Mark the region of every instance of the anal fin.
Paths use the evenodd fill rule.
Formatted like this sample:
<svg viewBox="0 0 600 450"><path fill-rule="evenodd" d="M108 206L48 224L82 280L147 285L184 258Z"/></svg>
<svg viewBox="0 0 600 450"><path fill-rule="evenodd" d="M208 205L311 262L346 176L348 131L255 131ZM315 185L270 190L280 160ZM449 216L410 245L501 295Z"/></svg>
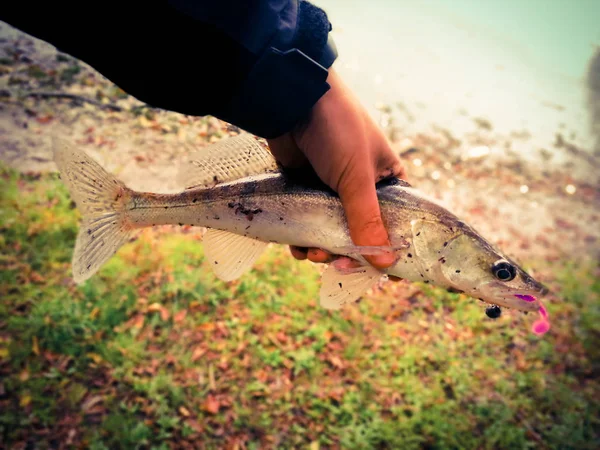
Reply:
<svg viewBox="0 0 600 450"><path fill-rule="evenodd" d="M327 309L339 309L346 304L355 301L379 280L384 275L376 269L370 266L364 266L348 271L340 271L334 265L330 265L323 273L321 282L320 301L321 306Z"/></svg>
<svg viewBox="0 0 600 450"><path fill-rule="evenodd" d="M231 281L238 278L251 267L267 246L266 242L261 241L250 238L225 231L213 229L209 229L205 235L203 240L206 258L213 269L217 277L224 281Z"/></svg>

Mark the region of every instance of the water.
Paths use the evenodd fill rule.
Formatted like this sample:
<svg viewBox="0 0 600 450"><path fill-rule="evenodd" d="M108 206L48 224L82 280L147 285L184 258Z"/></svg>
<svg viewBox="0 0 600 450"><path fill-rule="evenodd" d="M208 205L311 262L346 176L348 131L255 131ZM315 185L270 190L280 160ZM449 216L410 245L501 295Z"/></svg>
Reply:
<svg viewBox="0 0 600 450"><path fill-rule="evenodd" d="M335 67L375 115L377 104L399 105L396 116L405 133L426 131L434 124L445 127L458 137L473 130L475 118L487 119L496 133L525 132L532 136L519 151L532 153L552 146L558 131L579 147L591 149L590 119L586 106L585 77L590 58L600 42L600 0L535 0L477 1L471 0L385 1L315 0L328 13L340 55Z"/></svg>

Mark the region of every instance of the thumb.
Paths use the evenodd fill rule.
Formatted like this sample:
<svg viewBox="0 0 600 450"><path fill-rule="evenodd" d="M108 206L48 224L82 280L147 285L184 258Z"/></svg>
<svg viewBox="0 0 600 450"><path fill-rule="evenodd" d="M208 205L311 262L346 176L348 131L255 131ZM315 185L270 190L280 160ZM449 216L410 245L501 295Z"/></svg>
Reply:
<svg viewBox="0 0 600 450"><path fill-rule="evenodd" d="M271 152L279 163L284 167L295 168L305 166L307 163L307 159L297 145L295 141L290 133L288 133L276 138L267 140L268 145Z"/></svg>
<svg viewBox="0 0 600 450"><path fill-rule="evenodd" d="M367 173L360 171L354 177L350 176L340 183L338 190L347 218L351 237L355 245L364 246L390 246L389 238L382 219L375 186L374 178ZM385 254L365 256L368 262L376 268L385 268L391 266L395 260L394 254L390 252Z"/></svg>

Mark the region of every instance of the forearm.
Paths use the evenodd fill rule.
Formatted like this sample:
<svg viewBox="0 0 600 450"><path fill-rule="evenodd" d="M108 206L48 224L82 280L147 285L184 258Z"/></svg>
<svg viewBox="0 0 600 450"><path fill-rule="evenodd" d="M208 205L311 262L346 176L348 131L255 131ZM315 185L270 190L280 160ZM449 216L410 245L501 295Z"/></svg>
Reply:
<svg viewBox="0 0 600 450"><path fill-rule="evenodd" d="M296 48L321 63L330 26L323 12L308 4L299 5L297 0L213 1L174 0L167 2L152 1L136 4L111 0L101 3L101 8L92 13L82 12L80 2L12 2L3 8L2 19L27 32L88 63L128 93L153 106L193 115L211 114L261 136L271 137L289 130L297 120L305 115L327 89L326 76L317 65L305 64L302 55L274 53L273 48L283 51Z"/></svg>

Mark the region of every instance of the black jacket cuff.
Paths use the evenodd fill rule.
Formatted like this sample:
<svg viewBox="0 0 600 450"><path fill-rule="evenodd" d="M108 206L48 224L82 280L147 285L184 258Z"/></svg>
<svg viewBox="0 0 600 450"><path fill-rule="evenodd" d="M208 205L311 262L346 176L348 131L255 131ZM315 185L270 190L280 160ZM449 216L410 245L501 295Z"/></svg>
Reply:
<svg viewBox="0 0 600 450"><path fill-rule="evenodd" d="M232 96L231 102L222 118L252 133L265 138L274 138L292 130L294 126L306 117L314 105L331 88L327 82L328 70L337 57L337 50L330 34L331 26L324 11L305 1L300 1L298 9L297 26L294 38L288 49L286 45L268 46L255 64L238 92Z"/></svg>

